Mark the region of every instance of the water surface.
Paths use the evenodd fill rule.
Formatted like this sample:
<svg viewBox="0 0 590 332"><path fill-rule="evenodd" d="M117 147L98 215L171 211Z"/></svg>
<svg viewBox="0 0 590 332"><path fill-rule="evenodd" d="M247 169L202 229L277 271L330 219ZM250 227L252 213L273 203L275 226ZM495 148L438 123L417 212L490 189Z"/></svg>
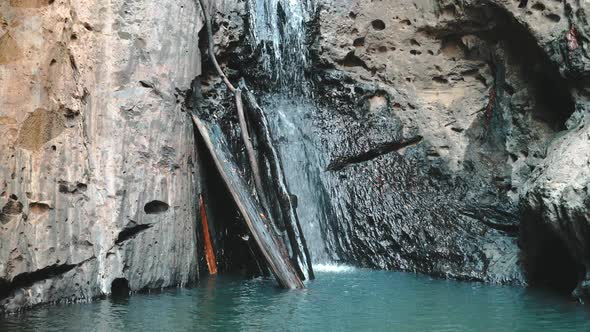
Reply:
<svg viewBox="0 0 590 332"><path fill-rule="evenodd" d="M590 309L549 292L529 290L523 288L439 280L413 274L368 270L325 265L317 267L317 280L308 284L308 289L299 291L284 291L276 288L273 280L267 279L246 280L224 276L202 280L194 289L174 289L155 294L138 294L126 299L109 299L86 304L51 306L38 308L16 317L0 318L0 331L237 331L481 331L590 331Z"/></svg>

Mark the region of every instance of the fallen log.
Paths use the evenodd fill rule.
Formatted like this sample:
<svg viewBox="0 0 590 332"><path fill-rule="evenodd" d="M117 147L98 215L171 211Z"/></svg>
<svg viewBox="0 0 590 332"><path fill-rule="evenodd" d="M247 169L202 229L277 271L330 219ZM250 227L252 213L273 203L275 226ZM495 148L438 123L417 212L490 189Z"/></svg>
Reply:
<svg viewBox="0 0 590 332"><path fill-rule="evenodd" d="M253 177L257 194L262 205L269 212L268 205L269 203L264 192L264 190L260 173L260 168L256 154L253 146L251 137L248 130L248 127L243 105L241 89L235 89L234 92L240 128L241 128L241 134L247 154Z"/></svg>
<svg viewBox="0 0 590 332"><path fill-rule="evenodd" d="M234 94L241 132L245 147L246 152L252 173L258 197L263 207L268 208L268 202L265 197L260 174L260 168L257 161L256 154L249 136L248 129L243 109L242 97L240 89L236 89L226 76L218 62L214 52L214 43L211 22L207 8L207 0L198 0L200 6L203 14L208 40L208 51L210 59L216 71L221 78L228 89L230 91Z"/></svg>
<svg viewBox="0 0 590 332"><path fill-rule="evenodd" d="M247 92L250 105L256 105L255 115L262 120L263 125L259 127L259 136L265 149L265 157L270 163L271 189L277 196L279 203L279 212L272 215L274 206L267 198L263 185L260 166L258 161L260 156L256 153L250 133L242 99L242 88L234 87L221 68L214 54L214 47L213 34L206 0L198 0L203 12L208 40L208 51L210 59L215 69L227 87L234 95L241 134L255 186L254 196L245 195L248 191L247 182L241 177L231 176L240 174L233 167L226 167L230 172L224 173L218 158L217 154L225 155L225 162L232 159L220 129L217 138L217 146L208 137L205 141L218 168L248 225L277 279L282 286L289 288L297 288L304 287L302 280L314 278L310 257L291 196L286 188L286 183L283 169L275 149L272 145L270 133L264 114L247 88L242 84ZM289 255L275 228L281 220L285 226L292 254L291 260L283 260ZM220 128L216 125L206 124L193 115L193 119L203 137L208 136L207 129ZM266 225L266 233L261 232L260 221ZM215 151L215 147L225 150ZM297 279L293 277L292 273L296 273ZM260 216L262 220L257 220L256 216ZM232 179L240 179L232 182ZM231 162L234 166L238 164Z"/></svg>
<svg viewBox="0 0 590 332"><path fill-rule="evenodd" d="M305 287L302 279L294 267L285 246L274 229L268 216L264 214L264 209L252 194L243 176L238 170L236 163L220 128L217 124L207 122L200 119L193 114L192 119L197 129L204 141L221 176L245 221L276 279L281 287L293 289Z"/></svg>

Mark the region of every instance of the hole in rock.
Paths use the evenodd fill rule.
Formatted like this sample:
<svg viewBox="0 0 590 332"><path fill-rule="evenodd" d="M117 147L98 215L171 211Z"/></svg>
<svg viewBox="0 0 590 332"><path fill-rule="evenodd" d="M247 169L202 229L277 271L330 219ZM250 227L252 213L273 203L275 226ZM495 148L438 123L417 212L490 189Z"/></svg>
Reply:
<svg viewBox="0 0 590 332"><path fill-rule="evenodd" d="M124 297L129 296L131 290L130 289L128 280L125 278L117 278L115 279L114 279L111 285L111 295L115 297Z"/></svg>
<svg viewBox="0 0 590 332"><path fill-rule="evenodd" d="M565 123L575 109L575 104L570 92L570 85L561 75L558 69L546 55L530 32L512 18L508 17L503 12L499 12L499 20L502 24L498 35L506 36L506 50L510 57L520 62L522 77L526 77L530 83L531 89L531 96L534 102L533 116L553 127L554 131L565 129ZM509 87L507 92L514 92L514 87Z"/></svg>
<svg viewBox="0 0 590 332"><path fill-rule="evenodd" d="M23 204L13 198L12 197L15 195L11 195L11 199L7 202L0 212L0 223L3 224L7 224L13 219L12 216L17 216L22 213L23 209Z"/></svg>
<svg viewBox="0 0 590 332"><path fill-rule="evenodd" d="M365 42L365 38L363 37L359 37L361 38L356 38L353 42L353 46L357 47L361 47L364 46Z"/></svg>
<svg viewBox="0 0 590 332"><path fill-rule="evenodd" d="M87 189L87 185L83 183L77 183L77 185L76 186L79 191L85 192Z"/></svg>
<svg viewBox="0 0 590 332"><path fill-rule="evenodd" d="M354 51L352 51L347 54L345 58L339 61L338 63L346 67L360 67L367 68L367 67L364 61L357 56L355 55Z"/></svg>
<svg viewBox="0 0 590 332"><path fill-rule="evenodd" d="M432 82L433 81L440 84L445 84L449 83L448 79L442 76L436 76L432 78Z"/></svg>
<svg viewBox="0 0 590 332"><path fill-rule="evenodd" d="M384 30L386 26L384 22L384 21L378 19L371 22L372 28L378 31L383 30Z"/></svg>
<svg viewBox="0 0 590 332"><path fill-rule="evenodd" d="M37 202L33 202L29 204L29 209L31 213L37 214L41 214L45 213L50 210L50 206L48 204L44 203Z"/></svg>
<svg viewBox="0 0 590 332"><path fill-rule="evenodd" d="M0 300L9 295L13 291L20 288L29 287L38 282L56 277L65 274L73 269L78 265L70 264L55 264L30 272L26 272L16 275L10 283L7 281L0 278Z"/></svg>
<svg viewBox="0 0 590 332"><path fill-rule="evenodd" d="M160 214L165 212L169 209L169 205L166 203L158 200L154 200L149 202L144 206L144 210L146 214Z"/></svg>
<svg viewBox="0 0 590 332"><path fill-rule="evenodd" d="M139 225L129 226L123 229L119 234L115 242L115 244L120 244L134 237L141 232L142 232L148 229L153 226L150 224L141 224Z"/></svg>
<svg viewBox="0 0 590 332"><path fill-rule="evenodd" d="M562 18L558 15L553 13L550 13L545 16L551 21L555 22L559 22L561 19Z"/></svg>
<svg viewBox="0 0 590 332"><path fill-rule="evenodd" d="M537 10L541 11L545 10L545 5L541 3L538 2L534 4L531 8Z"/></svg>

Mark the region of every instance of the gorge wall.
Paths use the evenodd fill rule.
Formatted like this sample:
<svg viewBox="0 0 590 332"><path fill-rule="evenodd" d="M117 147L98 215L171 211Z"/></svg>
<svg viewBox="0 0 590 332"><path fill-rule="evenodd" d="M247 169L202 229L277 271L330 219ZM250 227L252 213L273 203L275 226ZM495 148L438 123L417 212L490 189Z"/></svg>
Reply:
<svg viewBox="0 0 590 332"><path fill-rule="evenodd" d="M134 290L183 285L196 279L197 272L195 224L197 198L194 139L192 124L183 108L184 94L200 71L198 34L202 26L198 9L192 1L125 1L11 0L0 2L0 163L0 308L10 311L20 307L55 301L78 301L110 293L114 279Z"/></svg>
<svg viewBox="0 0 590 332"><path fill-rule="evenodd" d="M329 1L318 13L318 37L314 42L317 66L324 72L315 76L330 104L337 100L335 109L346 110L344 126L360 128L335 133L342 139L334 148L336 157L327 157L347 179L352 177L352 208L340 209L346 217L338 216L339 226L349 219L350 239L336 245L348 256L372 266L402 268L430 273L483 280L503 280L547 285L569 291L578 285L576 293L584 292L584 271L587 265L583 243L587 243L589 166L588 117L588 25L586 19L588 4L577 1L414 1L410 4L398 2ZM404 180L387 180L396 176L383 162L399 159L399 155L428 179L427 191L443 193L444 197L430 196L419 209L434 219L403 235L399 230L412 226L412 215L423 221L429 218L411 209L398 217L392 217L400 208L397 204L419 202L429 194L420 193L417 198L394 197L387 212L377 218L380 222L391 220L375 235L376 226L367 226L377 208L372 206L359 218L358 204L383 205L382 192L366 201L366 183L372 180L376 187L400 185ZM398 153L373 159L388 140L413 143L409 147L397 146ZM451 262L456 267L416 264L430 260ZM391 239L391 234L401 246L387 248L391 241L375 241L379 236ZM347 165L370 159L382 162L374 165L355 164L348 173ZM411 183L400 191L408 193L421 187ZM434 226L434 235L421 235L420 231ZM356 176L360 171L372 175L363 181ZM442 220L448 220L449 226L435 227ZM509 271L523 269L524 277ZM367 256L367 243L375 244ZM447 237L444 232L458 226ZM446 257L435 256L443 249ZM414 173L403 178L419 178ZM497 271L495 262L503 262ZM427 250L429 241L435 247Z"/></svg>
<svg viewBox="0 0 590 332"><path fill-rule="evenodd" d="M242 2L215 1L212 8L218 57L233 82L244 77L256 91L271 123L307 239L318 236L311 254L320 259L377 268L421 272L442 277L493 282L548 285L583 297L587 291L590 195L590 29L586 17L590 6L583 1L449 0L381 1L317 0L308 20L305 47L310 52L303 72L310 91L289 95L277 90L260 42L254 42L250 26L254 0ZM126 282L132 291L188 284L198 276L196 225L201 174L193 129L187 112L200 107L230 126L236 121L231 100L205 58L202 69L198 35L204 38L198 6L192 1L121 1L13 0L0 3L0 130L4 133L0 152L0 311L49 302L85 300L110 293L114 280ZM279 26L285 23L286 15L275 15ZM228 129L228 135L238 141L239 133Z"/></svg>

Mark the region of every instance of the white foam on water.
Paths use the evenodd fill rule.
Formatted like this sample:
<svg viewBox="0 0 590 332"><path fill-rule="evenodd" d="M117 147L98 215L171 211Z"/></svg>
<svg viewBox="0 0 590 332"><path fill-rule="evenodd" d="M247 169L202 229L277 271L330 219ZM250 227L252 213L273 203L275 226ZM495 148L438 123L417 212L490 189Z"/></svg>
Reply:
<svg viewBox="0 0 590 332"><path fill-rule="evenodd" d="M349 273L354 271L355 269L354 267L350 266L334 264L315 264L312 269L316 272L340 273Z"/></svg>

